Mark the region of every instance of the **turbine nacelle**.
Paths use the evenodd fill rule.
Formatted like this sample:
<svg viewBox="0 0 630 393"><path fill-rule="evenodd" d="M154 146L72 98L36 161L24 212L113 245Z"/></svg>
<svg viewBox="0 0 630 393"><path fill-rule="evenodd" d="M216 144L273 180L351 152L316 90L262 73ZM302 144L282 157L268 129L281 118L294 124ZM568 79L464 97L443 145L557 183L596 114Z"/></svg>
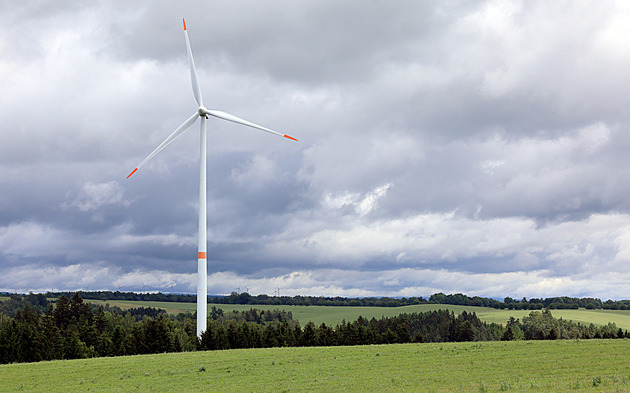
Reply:
<svg viewBox="0 0 630 393"><path fill-rule="evenodd" d="M207 113L208 109L205 106L201 105L198 109L199 116L205 116L206 120L207 119L209 118Z"/></svg>

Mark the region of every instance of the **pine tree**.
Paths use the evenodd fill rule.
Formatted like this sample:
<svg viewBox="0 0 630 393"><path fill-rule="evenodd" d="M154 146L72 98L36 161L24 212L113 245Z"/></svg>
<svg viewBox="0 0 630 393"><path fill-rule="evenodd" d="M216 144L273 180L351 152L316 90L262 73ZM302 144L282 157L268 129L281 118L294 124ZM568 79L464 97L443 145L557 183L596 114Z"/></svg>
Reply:
<svg viewBox="0 0 630 393"><path fill-rule="evenodd" d="M213 350L217 349L215 332L214 327L214 323L211 321L208 322L206 330L202 333L199 345L199 349L204 350Z"/></svg>
<svg viewBox="0 0 630 393"><path fill-rule="evenodd" d="M112 347L112 355L116 356L127 355L127 350L125 340L126 333L120 325L117 325L114 329L111 337Z"/></svg>
<svg viewBox="0 0 630 393"><path fill-rule="evenodd" d="M301 336L300 345L305 346L312 346L316 345L316 337L315 326L313 322L309 321L305 326Z"/></svg>
<svg viewBox="0 0 630 393"><path fill-rule="evenodd" d="M501 341L512 341L515 339L515 335L514 334L511 326L508 326L501 339Z"/></svg>
<svg viewBox="0 0 630 393"><path fill-rule="evenodd" d="M41 328L42 352L42 360L54 360L63 358L64 340L60 330L55 323L55 322L51 307L49 310L42 318Z"/></svg>
<svg viewBox="0 0 630 393"><path fill-rule="evenodd" d="M71 327L67 329L64 339L63 356L66 359L74 359L87 358L89 354L88 348L85 343L80 340L78 332L75 326L71 326Z"/></svg>
<svg viewBox="0 0 630 393"><path fill-rule="evenodd" d="M70 303L68 299L64 294L57 301L54 310L53 314L55 323L60 330L65 330L72 322L72 314L70 310Z"/></svg>
<svg viewBox="0 0 630 393"><path fill-rule="evenodd" d="M145 321L143 329L144 331L144 344L146 345L148 353L163 353L172 351L172 340L167 320L162 314L155 319L149 318Z"/></svg>

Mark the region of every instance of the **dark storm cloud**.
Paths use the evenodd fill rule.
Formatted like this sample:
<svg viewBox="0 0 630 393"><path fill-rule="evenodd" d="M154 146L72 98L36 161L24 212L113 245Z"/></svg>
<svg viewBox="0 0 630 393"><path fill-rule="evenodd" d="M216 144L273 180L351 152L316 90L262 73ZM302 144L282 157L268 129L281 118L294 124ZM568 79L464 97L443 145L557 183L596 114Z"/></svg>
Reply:
<svg viewBox="0 0 630 393"><path fill-rule="evenodd" d="M371 78L382 71L383 64L409 60L417 55L419 42L428 53L441 26L449 23L449 13L455 14L463 11L447 5L438 5L426 3L400 2L395 6L382 2L375 2L366 7L347 1L300 2L281 1L273 3L253 2L234 4L227 2L211 2L146 8L132 26L115 25L121 32L113 32L129 36L118 48L123 57L149 58L170 59L178 57L183 44L169 33L175 28L165 20L172 20L175 13L187 18L188 26L196 34L191 40L195 46L199 65L210 69L230 68L232 72L263 74L281 82L294 81L299 83L334 84ZM462 3L461 8L471 7Z"/></svg>
<svg viewBox="0 0 630 393"><path fill-rule="evenodd" d="M275 2L91 3L34 1L0 5L0 189L0 290L102 289L194 291L198 179L198 124L127 181L126 175L197 108L191 92L181 19L186 18L206 106L226 111L298 137L298 144L214 119L209 120L208 156L209 292L226 293L247 286L252 293L271 293L280 286L284 294L413 296L440 291L496 296L537 296L572 295L628 298L623 285L630 277L630 206L628 202L628 86L630 10L623 3L549 2Z"/></svg>

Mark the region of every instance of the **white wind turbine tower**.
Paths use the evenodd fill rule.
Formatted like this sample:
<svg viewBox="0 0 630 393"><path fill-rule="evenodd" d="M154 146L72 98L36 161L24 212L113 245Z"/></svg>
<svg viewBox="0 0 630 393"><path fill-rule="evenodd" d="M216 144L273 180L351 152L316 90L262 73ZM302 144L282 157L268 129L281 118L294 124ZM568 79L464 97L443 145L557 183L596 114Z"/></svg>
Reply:
<svg viewBox="0 0 630 393"><path fill-rule="evenodd" d="M207 318L207 240L206 185L206 120L211 116L251 127L283 137L297 141L297 139L285 134L280 133L218 110L209 110L204 106L188 35L186 27L185 20L183 20L184 33L189 61L193 93L199 106L195 113L182 124L169 136L126 177L128 178L168 145L179 137L200 117L200 170L199 208L198 268L197 295L197 335L200 336L206 330Z"/></svg>

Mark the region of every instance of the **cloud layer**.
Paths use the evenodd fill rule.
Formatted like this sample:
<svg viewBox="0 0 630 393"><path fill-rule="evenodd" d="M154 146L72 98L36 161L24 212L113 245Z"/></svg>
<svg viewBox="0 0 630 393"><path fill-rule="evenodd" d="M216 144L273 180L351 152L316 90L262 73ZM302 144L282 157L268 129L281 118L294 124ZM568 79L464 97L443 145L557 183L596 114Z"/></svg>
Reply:
<svg viewBox="0 0 630 393"><path fill-rule="evenodd" d="M298 144L212 118L208 123L208 292L225 294L238 289L270 294L279 286L282 294L365 296L426 296L439 291L486 296L538 297L559 295L628 298L627 283L630 278L630 135L629 131L630 8L624 3L510 1L360 3L347 1L201 2L167 5L144 2L125 4L28 1L0 8L0 291L97 289L195 292L199 140L196 126L126 181L126 175L195 110L180 18L186 17L205 104L298 137Z"/></svg>

